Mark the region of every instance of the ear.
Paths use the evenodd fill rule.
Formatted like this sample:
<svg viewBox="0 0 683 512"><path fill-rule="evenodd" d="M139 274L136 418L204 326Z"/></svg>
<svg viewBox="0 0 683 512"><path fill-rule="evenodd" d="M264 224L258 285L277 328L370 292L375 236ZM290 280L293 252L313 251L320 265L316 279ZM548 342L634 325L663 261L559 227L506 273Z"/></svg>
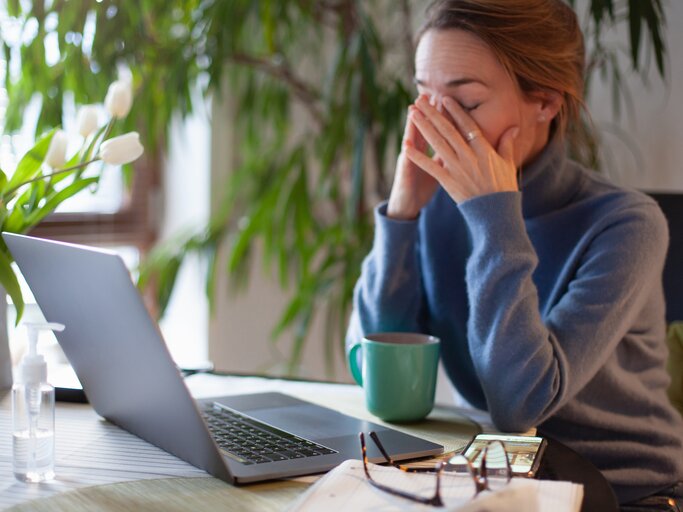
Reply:
<svg viewBox="0 0 683 512"><path fill-rule="evenodd" d="M537 121L540 123L550 122L557 116L562 106L564 100L562 94L556 91L550 90L545 90L534 93L534 98L537 103Z"/></svg>

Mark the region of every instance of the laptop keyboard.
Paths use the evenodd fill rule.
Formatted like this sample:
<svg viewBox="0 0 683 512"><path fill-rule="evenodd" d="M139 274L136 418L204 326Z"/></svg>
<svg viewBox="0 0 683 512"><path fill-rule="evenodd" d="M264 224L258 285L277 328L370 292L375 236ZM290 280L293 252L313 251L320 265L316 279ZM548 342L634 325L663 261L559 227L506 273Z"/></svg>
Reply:
<svg viewBox="0 0 683 512"><path fill-rule="evenodd" d="M209 430L219 447L241 463L248 465L318 456L339 452L309 440L297 436L237 412L221 404L215 403L204 410L204 414Z"/></svg>

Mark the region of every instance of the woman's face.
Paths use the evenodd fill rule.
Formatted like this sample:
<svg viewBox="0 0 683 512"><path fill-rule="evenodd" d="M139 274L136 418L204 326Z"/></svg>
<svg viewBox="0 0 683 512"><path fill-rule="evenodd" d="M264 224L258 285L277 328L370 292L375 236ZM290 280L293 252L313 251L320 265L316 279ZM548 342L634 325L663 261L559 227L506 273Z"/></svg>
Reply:
<svg viewBox="0 0 683 512"><path fill-rule="evenodd" d="M550 122L557 110L548 111L548 98L541 95L537 98L530 98L524 95L486 44L476 36L466 31L456 29L440 30L430 29L422 35L417 48L415 60L416 73L415 79L419 93L431 96L436 105L440 105L440 99L447 95L457 101L475 121L490 144L496 149L501 136L510 128L517 125L520 130L515 142L515 162L518 166L531 161L543 148L547 142Z"/></svg>

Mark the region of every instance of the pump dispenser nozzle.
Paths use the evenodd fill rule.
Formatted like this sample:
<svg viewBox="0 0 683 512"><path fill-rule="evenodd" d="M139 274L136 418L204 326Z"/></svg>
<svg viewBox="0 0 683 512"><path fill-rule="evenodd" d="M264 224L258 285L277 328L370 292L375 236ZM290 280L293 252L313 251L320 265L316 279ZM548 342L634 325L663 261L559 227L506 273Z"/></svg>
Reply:
<svg viewBox="0 0 683 512"><path fill-rule="evenodd" d="M47 366L44 357L37 353L37 344L39 332L43 330L64 331L65 325L58 323L24 323L27 329L28 335L29 350L20 363L19 372L19 381L23 384L39 384L46 381L47 375Z"/></svg>

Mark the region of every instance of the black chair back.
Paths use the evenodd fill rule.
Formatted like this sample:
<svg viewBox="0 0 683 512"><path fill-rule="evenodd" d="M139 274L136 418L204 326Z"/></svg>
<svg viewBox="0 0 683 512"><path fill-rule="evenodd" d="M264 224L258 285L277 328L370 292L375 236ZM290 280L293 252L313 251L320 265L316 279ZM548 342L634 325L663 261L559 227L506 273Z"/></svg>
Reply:
<svg viewBox="0 0 683 512"><path fill-rule="evenodd" d="M657 201L668 221L670 236L670 243L664 270L663 281L666 300L666 319L668 323L675 321L683 321L683 193L662 193L648 192L648 194Z"/></svg>

